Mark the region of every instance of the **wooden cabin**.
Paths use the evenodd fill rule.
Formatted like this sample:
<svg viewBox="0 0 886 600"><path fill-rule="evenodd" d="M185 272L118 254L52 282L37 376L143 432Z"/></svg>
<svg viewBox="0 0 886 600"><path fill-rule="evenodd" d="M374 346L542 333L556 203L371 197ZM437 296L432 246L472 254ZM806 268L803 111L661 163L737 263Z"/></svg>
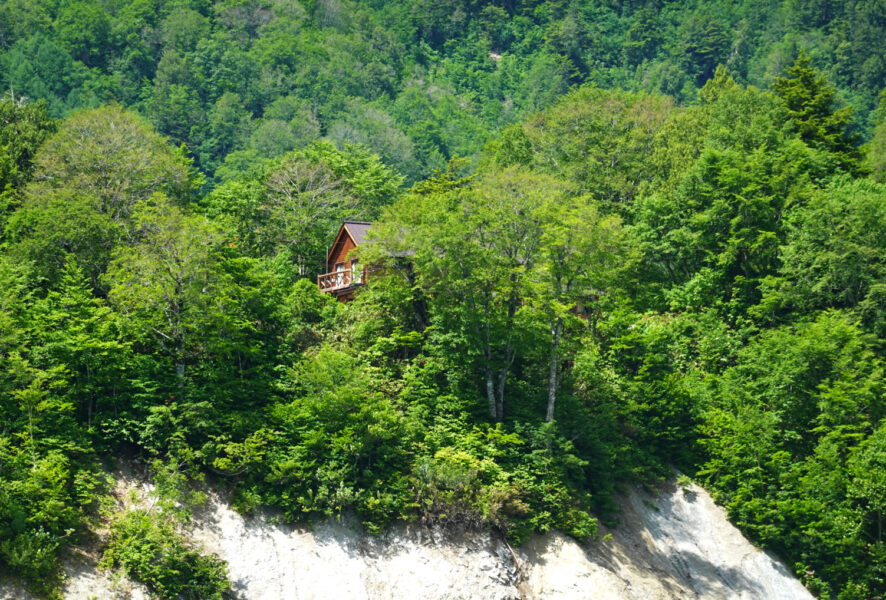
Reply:
<svg viewBox="0 0 886 600"><path fill-rule="evenodd" d="M318 287L321 291L333 294L341 301L347 301L353 298L354 293L357 288L365 283L366 277L366 266L359 265L357 257L351 256L351 251L361 245L366 243L366 237L372 223L359 221L344 221L341 226L327 254L326 261L326 272L318 276Z"/></svg>

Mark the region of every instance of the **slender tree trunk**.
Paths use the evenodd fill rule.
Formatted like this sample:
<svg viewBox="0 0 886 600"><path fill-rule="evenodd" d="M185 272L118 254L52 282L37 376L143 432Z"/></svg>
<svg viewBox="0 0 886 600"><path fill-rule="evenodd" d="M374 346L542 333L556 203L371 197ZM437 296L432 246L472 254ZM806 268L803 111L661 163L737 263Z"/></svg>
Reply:
<svg viewBox="0 0 886 600"><path fill-rule="evenodd" d="M490 418L498 420L498 403L495 391L494 377L490 362L488 359L485 370L486 382L486 388L489 407Z"/></svg>
<svg viewBox="0 0 886 600"><path fill-rule="evenodd" d="M504 415L504 400L507 377L516 355L511 336L513 328L514 319L519 303L519 298L514 294L510 299L505 329L502 333L503 338L507 340L504 351L504 362L499 372L496 400L496 411L495 418L497 422L502 422Z"/></svg>
<svg viewBox="0 0 886 600"><path fill-rule="evenodd" d="M484 337L484 347L483 352L485 367L486 389L490 415L491 419L497 419L497 407L495 390L494 375L492 364L492 350L490 340L489 323L487 318L483 329Z"/></svg>
<svg viewBox="0 0 886 600"><path fill-rule="evenodd" d="M180 388L184 389L185 365L185 361L186 345L185 336L181 328L181 324L179 324L179 330L180 334L178 337L178 342L176 346L176 374Z"/></svg>
<svg viewBox="0 0 886 600"><path fill-rule="evenodd" d="M174 355L176 374L179 391L179 399L183 398L184 390L186 337L183 322L184 307L183 292L183 285L181 281L176 281L174 298L171 302L170 307L170 334L169 338L172 343Z"/></svg>
<svg viewBox="0 0 886 600"><path fill-rule="evenodd" d="M561 339L563 326L562 318L558 317L551 329L552 333L552 338L550 364L548 399L546 418L546 422L551 422L554 417L554 413L559 376L559 347Z"/></svg>
<svg viewBox="0 0 886 600"><path fill-rule="evenodd" d="M483 305L484 319L482 328L478 327L476 330L483 343L483 351L486 388L490 418L498 420L498 414L492 357L493 353L492 346L490 326L489 305L489 298L485 297ZM471 304L474 308L475 303L471 295Z"/></svg>
<svg viewBox="0 0 886 600"><path fill-rule="evenodd" d="M496 413L495 417L497 422L502 422L504 414L504 403L505 391L508 373L517 353L510 343L506 346L505 353L505 361L499 373L496 400Z"/></svg>
<svg viewBox="0 0 886 600"><path fill-rule="evenodd" d="M179 399L183 399L185 388L185 339L183 333L178 341L176 348L175 367L178 387Z"/></svg>

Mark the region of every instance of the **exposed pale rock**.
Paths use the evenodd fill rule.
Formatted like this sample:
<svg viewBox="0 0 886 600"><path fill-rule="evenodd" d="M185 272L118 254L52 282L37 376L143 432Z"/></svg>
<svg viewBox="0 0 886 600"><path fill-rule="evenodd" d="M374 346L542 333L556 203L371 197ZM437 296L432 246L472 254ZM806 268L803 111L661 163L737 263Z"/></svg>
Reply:
<svg viewBox="0 0 886 600"><path fill-rule="evenodd" d="M357 600L444 600L467 599L510 600L658 600L681 599L740 600L809 600L813 598L779 560L753 547L726 518L726 514L703 489L693 485L682 490L671 483L654 495L636 488L622 499L621 526L608 532L612 537L581 544L557 531L535 536L518 549L487 533L451 532L401 524L380 536L368 535L352 524L329 521L310 529L277 524L266 516L242 517L215 494L197 514L190 531L193 541L227 561L237 598L252 600L300 600L342 598ZM76 600L95 598L144 598L144 590L124 581L115 581L91 567L69 561L65 599ZM0 584L0 600L27 598L21 589Z"/></svg>
<svg viewBox="0 0 886 600"><path fill-rule="evenodd" d="M525 580L521 586L527 598L563 599L664 600L669 599L756 600L812 600L812 596L777 558L753 547L727 519L725 510L715 504L707 491L693 484L682 490L671 483L654 495L635 489L622 500L621 525L610 532L611 539L592 542L583 546L561 534L536 536L523 546Z"/></svg>
<svg viewBox="0 0 886 600"><path fill-rule="evenodd" d="M355 526L329 521L309 530L274 524L264 517L243 518L218 498L213 498L195 521L192 537L206 548L228 561L230 575L239 596L253 600L299 600L341 598L360 600L378 598L435 598L439 599L480 598L505 600L521 598L515 587L516 571L504 543L493 541L488 534L443 535L440 531L398 526L378 537L360 533Z"/></svg>
<svg viewBox="0 0 886 600"><path fill-rule="evenodd" d="M98 570L94 561L79 556L65 561L63 567L65 582L63 597L67 600L149 600L150 596L145 587L121 576ZM31 600L36 598L22 587L11 582L0 582L0 600Z"/></svg>

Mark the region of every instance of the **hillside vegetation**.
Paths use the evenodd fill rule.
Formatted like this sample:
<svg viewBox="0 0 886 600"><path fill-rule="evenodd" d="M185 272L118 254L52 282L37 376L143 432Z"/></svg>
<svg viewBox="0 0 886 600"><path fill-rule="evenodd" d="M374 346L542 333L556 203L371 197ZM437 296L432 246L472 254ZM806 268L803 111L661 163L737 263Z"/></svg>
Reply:
<svg viewBox="0 0 886 600"><path fill-rule="evenodd" d="M598 519L617 522L613 496L624 481L654 481L678 467L709 488L751 540L782 555L818 598L869 599L886 595L886 439L883 348L886 313L886 99L871 113L886 69L871 37L883 22L875 3L669 4L617 8L595 3L357 4L329 1L308 3L128 4L9 2L1 24L3 84L15 92L0 99L0 568L48 596L58 593L58 559L104 526L103 563L145 583L159 597L220 598L229 587L223 562L194 550L178 533L196 496L188 482L208 475L231 490L239 511L271 506L292 522L352 513L372 532L401 519L491 529L515 542L555 527L579 539L594 538ZM374 242L359 249L372 277L352 303L339 303L315 287L326 249L343 217L374 221ZM109 506L107 472L121 455L149 462L163 502L119 515Z"/></svg>
<svg viewBox="0 0 886 600"><path fill-rule="evenodd" d="M46 98L51 117L62 117L74 109L116 102L136 109L176 145L186 143L202 172L220 181L317 139L366 144L412 181L428 176L454 156L475 156L503 125L514 123L543 108L577 84L661 93L691 104L718 64L726 65L738 82L767 89L802 50L839 90L840 103L854 106L858 115L852 129L868 138L873 127L878 92L886 85L886 63L881 44L886 37L886 10L880 2L817 0L668 1L466 0L106 0L9 0L0 7L0 87L32 99Z"/></svg>

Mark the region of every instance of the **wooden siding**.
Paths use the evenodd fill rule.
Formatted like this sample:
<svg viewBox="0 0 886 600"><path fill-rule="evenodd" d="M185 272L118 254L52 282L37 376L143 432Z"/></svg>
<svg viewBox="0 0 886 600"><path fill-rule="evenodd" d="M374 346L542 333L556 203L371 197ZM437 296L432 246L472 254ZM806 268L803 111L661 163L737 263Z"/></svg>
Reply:
<svg viewBox="0 0 886 600"><path fill-rule="evenodd" d="M353 297L354 289L365 283L366 269L358 263L357 258L348 256L354 248L365 241L365 235L371 224L366 222L351 222L345 221L340 228L326 258L326 273L318 275L317 281L318 287L321 291L333 294L341 301L348 301Z"/></svg>
<svg viewBox="0 0 886 600"><path fill-rule="evenodd" d="M344 227L343 227L328 256L327 263L327 272L331 272L335 270L336 264L348 261L348 253L356 247L356 244Z"/></svg>

